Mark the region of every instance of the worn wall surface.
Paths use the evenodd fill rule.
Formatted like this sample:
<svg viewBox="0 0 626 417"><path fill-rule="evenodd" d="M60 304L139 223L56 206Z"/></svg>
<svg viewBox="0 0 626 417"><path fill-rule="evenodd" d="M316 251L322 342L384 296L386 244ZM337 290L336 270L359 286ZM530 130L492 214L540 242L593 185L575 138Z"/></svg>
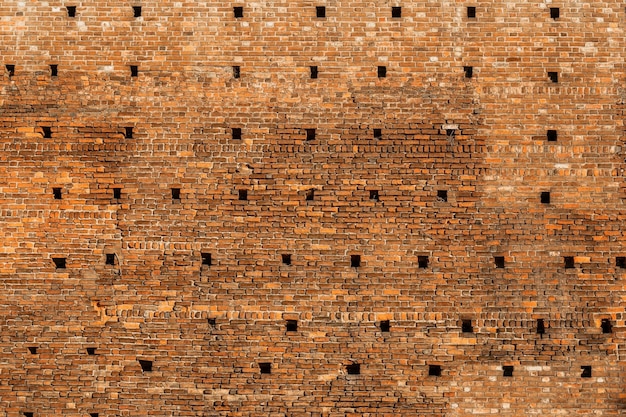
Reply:
<svg viewBox="0 0 626 417"><path fill-rule="evenodd" d="M623 2L404 1L276 1L239 2L147 0L132 2L113 0L75 1L3 0L0 13L0 416L446 416L625 416L626 263L624 161L625 40L626 14ZM325 6L326 17L317 17L317 6ZM400 17L392 17L392 7L401 7Z"/></svg>

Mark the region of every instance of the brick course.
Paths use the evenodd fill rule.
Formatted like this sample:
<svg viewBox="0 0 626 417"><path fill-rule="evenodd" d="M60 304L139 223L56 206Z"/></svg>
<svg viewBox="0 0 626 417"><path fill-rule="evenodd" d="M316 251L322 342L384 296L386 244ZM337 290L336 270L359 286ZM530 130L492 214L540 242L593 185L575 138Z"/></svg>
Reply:
<svg viewBox="0 0 626 417"><path fill-rule="evenodd" d="M626 405L624 386L625 271L615 259L626 256L624 233L624 75L626 13L622 3L606 1L590 3L328 2L248 3L98 0L90 2L6 2L0 5L0 142L0 306L0 416L201 416L318 416L623 415ZM297 320L297 331L286 331L287 320ZM547 141L547 130L557 130L557 141ZM56 267L53 258L66 258L66 268ZM463 320L471 320L472 332L462 332ZM441 376L429 375L431 365L440 366ZM544 320L545 333L537 333L537 319ZM271 373L261 373L261 363L271 363ZM392 18L392 8L401 6L401 18ZM467 17L467 6L476 7L476 18ZM541 192L550 192L550 203L541 203ZM359 267L351 265L351 255L360 255ZM317 6L326 6L325 17L317 17ZM564 257L573 257L574 268L566 268ZM417 258L427 256L428 264L420 269ZM378 77L378 66L386 66L386 78ZM358 375L347 371L352 364L360 365ZM233 128L241 128L241 139L233 139ZM211 265L203 265L203 254L211 254ZM504 269L495 264L495 257L504 257ZM559 18L552 18L550 8L559 7ZM76 5L75 18L65 8ZM607 318L612 332L602 332ZM389 320L389 333L379 326ZM591 365L591 378L581 375Z"/></svg>

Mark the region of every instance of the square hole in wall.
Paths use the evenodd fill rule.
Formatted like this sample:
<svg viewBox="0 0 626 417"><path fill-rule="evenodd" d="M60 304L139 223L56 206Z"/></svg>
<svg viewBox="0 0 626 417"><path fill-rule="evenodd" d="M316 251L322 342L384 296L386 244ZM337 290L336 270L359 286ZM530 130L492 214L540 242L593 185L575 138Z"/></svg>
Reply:
<svg viewBox="0 0 626 417"><path fill-rule="evenodd" d="M99 417L99 413L90 413L90 417Z"/></svg>
<svg viewBox="0 0 626 417"><path fill-rule="evenodd" d="M390 321L388 320L384 320L380 322L380 326L381 332L390 332Z"/></svg>
<svg viewBox="0 0 626 417"><path fill-rule="evenodd" d="M548 74L548 78L554 83L558 83L558 72L553 72L551 71L546 74Z"/></svg>
<svg viewBox="0 0 626 417"><path fill-rule="evenodd" d="M171 195L173 200L179 200L181 199L180 192L181 191L180 188L171 188Z"/></svg>
<svg viewBox="0 0 626 417"><path fill-rule="evenodd" d="M66 6L66 10L67 10L68 17L75 17L76 15L76 6Z"/></svg>
<svg viewBox="0 0 626 417"><path fill-rule="evenodd" d="M429 369L428 374L430 376L440 376L441 374L441 366L439 365L429 365Z"/></svg>
<svg viewBox="0 0 626 417"><path fill-rule="evenodd" d="M551 200L550 192L541 192L540 197L540 202L543 204L550 204Z"/></svg>
<svg viewBox="0 0 626 417"><path fill-rule="evenodd" d="M52 132L51 127L47 126L43 126L41 127L43 134L43 138L52 138Z"/></svg>
<svg viewBox="0 0 626 417"><path fill-rule="evenodd" d="M556 142L557 140L557 130L547 130L547 141L552 142Z"/></svg>
<svg viewBox="0 0 626 417"><path fill-rule="evenodd" d="M292 261L291 256L291 254L283 254L281 255L282 263L286 265L291 265Z"/></svg>
<svg viewBox="0 0 626 417"><path fill-rule="evenodd" d="M133 127L124 127L124 137L127 139L132 139L133 137Z"/></svg>
<svg viewBox="0 0 626 417"><path fill-rule="evenodd" d="M121 193L122 189L120 188L113 188L113 198L116 199L121 199Z"/></svg>
<svg viewBox="0 0 626 417"><path fill-rule="evenodd" d="M62 189L56 187L52 189L53 193L53 198L58 200L62 199Z"/></svg>
<svg viewBox="0 0 626 417"><path fill-rule="evenodd" d="M50 71L51 77L55 77L58 76L58 65L56 64L51 64L50 67Z"/></svg>
<svg viewBox="0 0 626 417"><path fill-rule="evenodd" d="M130 67L131 77L137 77L138 75L138 66L136 65L131 65Z"/></svg>
<svg viewBox="0 0 626 417"><path fill-rule="evenodd" d="M537 319L536 326L536 328L537 334L545 334L546 331L544 319Z"/></svg>
<svg viewBox="0 0 626 417"><path fill-rule="evenodd" d="M494 261L496 268L504 268L505 266L505 260L504 256L494 256Z"/></svg>
<svg viewBox="0 0 626 417"><path fill-rule="evenodd" d="M560 17L560 9L555 7L551 7L550 10L550 16L552 19L556 19Z"/></svg>
<svg viewBox="0 0 626 417"><path fill-rule="evenodd" d="M448 200L448 195L447 190L437 190L437 200L443 202L447 202Z"/></svg>
<svg viewBox="0 0 626 417"><path fill-rule="evenodd" d="M296 332L297 330L298 323L297 320L286 320L286 331L289 332Z"/></svg>
<svg viewBox="0 0 626 417"><path fill-rule="evenodd" d="M106 254L106 258L105 263L107 265L115 265L115 254L113 253L108 253L110 254Z"/></svg>
<svg viewBox="0 0 626 417"><path fill-rule="evenodd" d="M398 6L394 6L393 8L392 6L392 18L401 18L402 16L402 8Z"/></svg>
<svg viewBox="0 0 626 417"><path fill-rule="evenodd" d="M377 74L379 78L385 78L387 75L387 70L386 66L378 66L377 69Z"/></svg>
<svg viewBox="0 0 626 417"><path fill-rule="evenodd" d="M616 259L616 267L621 268L626 268L626 257L622 256L617 256Z"/></svg>
<svg viewBox="0 0 626 417"><path fill-rule="evenodd" d="M238 79L241 77L241 70L240 66L234 66L232 67L233 73L233 78Z"/></svg>
<svg viewBox="0 0 626 417"><path fill-rule="evenodd" d="M473 327L471 319L463 319L461 324L461 328L463 333L473 333Z"/></svg>
<svg viewBox="0 0 626 417"><path fill-rule="evenodd" d="M418 258L418 268L423 269L427 268L429 263L429 257L425 255L419 255Z"/></svg>
<svg viewBox="0 0 626 417"><path fill-rule="evenodd" d="M52 260L54 264L56 269L66 269L66 258L61 258L53 257Z"/></svg>
<svg viewBox="0 0 626 417"><path fill-rule="evenodd" d="M463 69L465 77L465 78L469 78L468 79L473 77L473 67L471 66L464 66Z"/></svg>
<svg viewBox="0 0 626 417"><path fill-rule="evenodd" d="M248 191L244 189L240 189L239 191L238 189L238 199L242 201L244 201L248 200Z"/></svg>
<svg viewBox="0 0 626 417"><path fill-rule="evenodd" d="M270 363L265 362L257 364L259 365L260 373L263 374L271 374L271 363Z"/></svg>
<svg viewBox="0 0 626 417"><path fill-rule="evenodd" d="M316 136L316 129L308 128L310 129L305 129L306 135L306 140L309 141L315 140Z"/></svg>
<svg viewBox="0 0 626 417"><path fill-rule="evenodd" d="M211 266L212 264L212 257L211 253L207 253L203 252L201 254L201 263L202 265Z"/></svg>
<svg viewBox="0 0 626 417"><path fill-rule="evenodd" d="M592 367L590 366L581 366L581 377L584 378L591 378L592 376Z"/></svg>
<svg viewBox="0 0 626 417"><path fill-rule="evenodd" d="M32 354L37 354L38 348L33 346L29 346L31 347L28 347L29 353Z"/></svg>
<svg viewBox="0 0 626 417"><path fill-rule="evenodd" d="M370 190L369 193L369 197L370 199L375 201L379 201L379 194L378 190Z"/></svg>
<svg viewBox="0 0 626 417"><path fill-rule="evenodd" d="M132 6L133 12L134 17L137 18L142 16L142 7L140 6Z"/></svg>
<svg viewBox="0 0 626 417"><path fill-rule="evenodd" d="M24 411L23 414L24 417L34 417L34 413L32 412L30 412Z"/></svg>
<svg viewBox="0 0 626 417"><path fill-rule="evenodd" d="M208 325L214 327L212 326L216 326L216 318L208 318L207 321Z"/></svg>
<svg viewBox="0 0 626 417"><path fill-rule="evenodd" d="M373 137L376 139L381 139L382 137L382 129L378 128L374 128L376 129L373 129Z"/></svg>
<svg viewBox="0 0 626 417"><path fill-rule="evenodd" d="M91 356L96 355L96 348L94 347L87 347L86 350L87 354Z"/></svg>
<svg viewBox="0 0 626 417"><path fill-rule="evenodd" d="M476 7L472 6L468 6L467 9L467 17L470 18L475 18L476 16Z"/></svg>
<svg viewBox="0 0 626 417"><path fill-rule="evenodd" d="M514 367L512 366L503 366L503 376L506 377L512 377L513 375Z"/></svg>
<svg viewBox="0 0 626 417"><path fill-rule="evenodd" d="M317 79L318 77L318 67L316 66L310 66L310 78L313 79Z"/></svg>
<svg viewBox="0 0 626 417"><path fill-rule="evenodd" d="M612 333L612 325L610 319L609 319L606 318L601 320L601 326L603 334L608 334Z"/></svg>
<svg viewBox="0 0 626 417"><path fill-rule="evenodd" d="M234 140L241 140L242 138L242 129L240 128L232 128L231 133L233 141Z"/></svg>
<svg viewBox="0 0 626 417"><path fill-rule="evenodd" d="M326 17L326 7L324 6L316 6L316 17L318 18L322 18Z"/></svg>
<svg viewBox="0 0 626 417"><path fill-rule="evenodd" d="M243 16L243 7L241 6L234 6L233 9L234 17L237 18L242 18Z"/></svg>
<svg viewBox="0 0 626 417"><path fill-rule="evenodd" d="M575 268L574 257L572 256L565 256L564 259L564 266L566 269L570 269Z"/></svg>
<svg viewBox="0 0 626 417"><path fill-rule="evenodd" d="M11 64L6 64L5 67L7 71L9 77L11 77L15 75L15 65Z"/></svg>
<svg viewBox="0 0 626 417"><path fill-rule="evenodd" d="M361 266L361 256L359 255L350 255L351 267L357 268Z"/></svg>
<svg viewBox="0 0 626 417"><path fill-rule="evenodd" d="M346 370L348 375L359 375L361 370L360 364L356 363L353 363L346 366Z"/></svg>
<svg viewBox="0 0 626 417"><path fill-rule="evenodd" d="M306 193L306 201L313 201L314 199L315 193L315 189L308 189Z"/></svg>
<svg viewBox="0 0 626 417"><path fill-rule="evenodd" d="M138 360L139 363L143 372L152 372L153 370L153 362L148 360Z"/></svg>

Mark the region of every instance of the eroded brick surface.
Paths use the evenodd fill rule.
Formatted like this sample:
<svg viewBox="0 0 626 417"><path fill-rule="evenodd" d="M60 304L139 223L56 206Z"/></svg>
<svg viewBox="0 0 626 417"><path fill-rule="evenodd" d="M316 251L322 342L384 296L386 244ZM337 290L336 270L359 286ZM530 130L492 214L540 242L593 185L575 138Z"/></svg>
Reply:
<svg viewBox="0 0 626 417"><path fill-rule="evenodd" d="M326 416L623 415L626 405L624 386L624 189L623 114L626 11L620 2L550 4L538 2L467 3L273 2L240 3L149 1L133 3L112 0L74 3L6 1L0 5L0 230L0 416L226 416ZM317 6L325 6L325 17L317 17ZM400 17L392 17L392 7L401 7ZM467 17L467 6L475 7L475 17Z"/></svg>

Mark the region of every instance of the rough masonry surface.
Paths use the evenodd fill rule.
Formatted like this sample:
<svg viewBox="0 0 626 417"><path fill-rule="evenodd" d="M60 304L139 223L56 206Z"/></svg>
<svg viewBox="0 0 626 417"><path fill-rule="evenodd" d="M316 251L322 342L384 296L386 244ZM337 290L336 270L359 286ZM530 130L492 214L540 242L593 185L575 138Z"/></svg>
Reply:
<svg viewBox="0 0 626 417"><path fill-rule="evenodd" d="M276 1L238 2L149 0L39 1L4 0L0 10L0 416L194 416L325 416L622 416L626 413L625 278L624 131L626 12L623 2L479 1Z"/></svg>

